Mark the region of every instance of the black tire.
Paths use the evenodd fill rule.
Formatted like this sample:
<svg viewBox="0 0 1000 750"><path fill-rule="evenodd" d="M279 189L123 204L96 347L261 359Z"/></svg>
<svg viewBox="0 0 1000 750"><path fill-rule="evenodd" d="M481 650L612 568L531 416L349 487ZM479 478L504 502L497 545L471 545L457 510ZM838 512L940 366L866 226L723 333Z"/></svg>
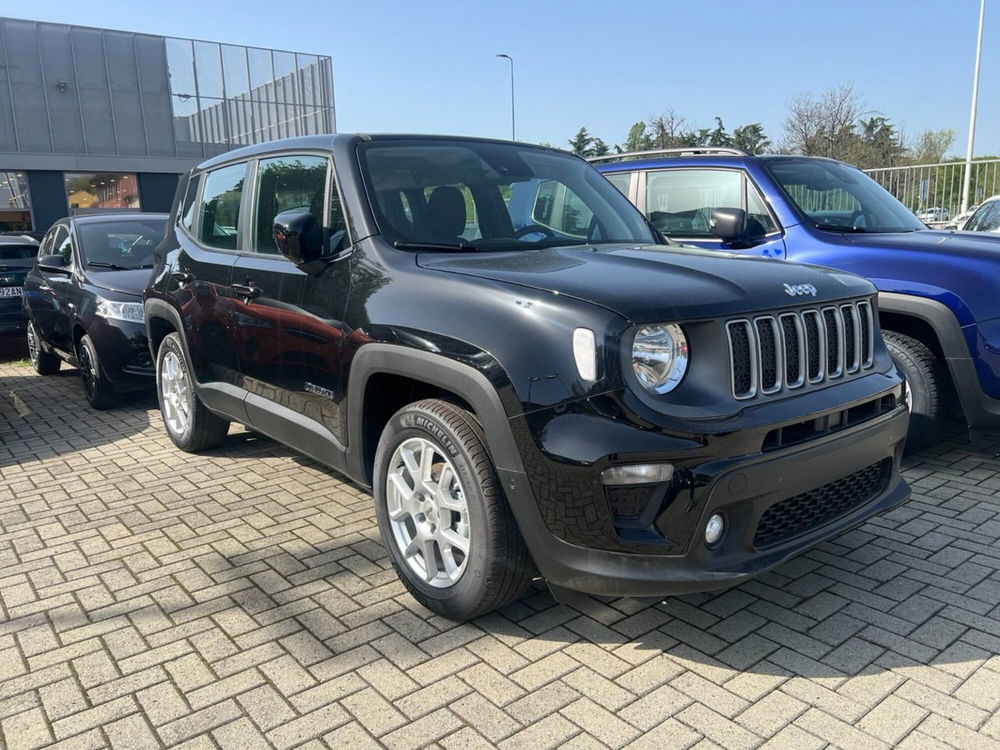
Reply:
<svg viewBox="0 0 1000 750"><path fill-rule="evenodd" d="M915 338L891 331L884 331L883 335L890 354L906 380L911 406L909 427L904 453L911 454L938 442L943 431L947 415L948 379L941 362L927 346Z"/></svg>
<svg viewBox="0 0 1000 750"><path fill-rule="evenodd" d="M82 383L86 399L95 410L106 410L115 404L115 395L112 385L106 378L102 369L95 345L89 335L84 335L78 344L77 351Z"/></svg>
<svg viewBox="0 0 1000 750"><path fill-rule="evenodd" d="M529 554L501 489L478 422L470 413L448 402L432 399L413 403L396 412L384 429L376 451L373 482L376 513L382 539L396 572L410 593L428 609L454 620L468 620L503 606L521 595L532 579L534 570ZM452 464L460 482L468 510L468 553L465 557L465 569L453 584L435 587L426 582L407 564L397 542L389 516L387 487L390 465L398 447L412 438L426 439Z"/></svg>
<svg viewBox="0 0 1000 750"><path fill-rule="evenodd" d="M27 342L30 360L35 371L40 375L52 375L58 372L61 366L61 361L59 357L44 350L41 338L33 321L28 321L26 329Z"/></svg>
<svg viewBox="0 0 1000 750"><path fill-rule="evenodd" d="M219 445L228 434L229 422L206 408L195 391L193 379L178 333L170 333L162 341L157 353L156 370L156 391L165 429L172 442L179 448L187 452L196 453ZM171 397L176 393L165 394L164 371L168 358L172 358L168 364L179 369L181 379L188 385L182 393L178 393L176 403ZM171 409L174 404L186 414L186 421L182 424L172 425L168 414L172 413L165 405L165 400L171 400Z"/></svg>

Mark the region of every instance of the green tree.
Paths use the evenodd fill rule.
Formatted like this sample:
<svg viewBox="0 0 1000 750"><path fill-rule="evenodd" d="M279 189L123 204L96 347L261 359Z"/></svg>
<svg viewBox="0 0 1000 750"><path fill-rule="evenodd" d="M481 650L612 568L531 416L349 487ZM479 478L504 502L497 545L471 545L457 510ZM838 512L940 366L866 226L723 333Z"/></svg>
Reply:
<svg viewBox="0 0 1000 750"><path fill-rule="evenodd" d="M733 146L751 154L762 154L767 152L771 146L771 142L765 134L762 123L751 123L734 129L733 133L732 142Z"/></svg>
<svg viewBox="0 0 1000 750"><path fill-rule="evenodd" d="M642 121L632 124L625 141L619 152L634 152L648 150L653 147L651 135L647 132L647 124Z"/></svg>
<svg viewBox="0 0 1000 750"><path fill-rule="evenodd" d="M934 164L942 162L946 153L953 143L955 138L955 132L949 128L939 130L925 130L918 136L913 144L909 146L908 151L909 161L914 164Z"/></svg>
<svg viewBox="0 0 1000 750"><path fill-rule="evenodd" d="M596 139L589 134L586 127L581 127L577 134L571 139L568 142L571 151L579 156L586 157L593 155L593 146Z"/></svg>

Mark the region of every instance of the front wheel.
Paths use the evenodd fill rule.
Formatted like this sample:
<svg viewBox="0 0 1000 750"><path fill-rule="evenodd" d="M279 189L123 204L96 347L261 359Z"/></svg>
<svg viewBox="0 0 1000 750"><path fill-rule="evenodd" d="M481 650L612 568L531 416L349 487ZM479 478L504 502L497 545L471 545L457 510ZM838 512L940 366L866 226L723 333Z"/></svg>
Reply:
<svg viewBox="0 0 1000 750"><path fill-rule="evenodd" d="M228 433L229 423L206 408L197 395L178 333L171 333L164 338L157 352L156 372L158 401L166 430L173 443L181 449L192 453L214 447L221 443Z"/></svg>
<svg viewBox="0 0 1000 750"><path fill-rule="evenodd" d="M533 571L528 552L499 485L478 421L467 411L445 401L433 399L409 404L394 415L384 429L376 452L374 472L375 507L382 540L388 551L394 568L408 590L422 605L452 620L467 620L496 609L519 597L531 580Z"/></svg>
<svg viewBox="0 0 1000 750"><path fill-rule="evenodd" d="M103 373L96 348L89 335L84 335L79 342L77 355L85 397L92 407L99 410L109 409L115 402L113 387Z"/></svg>
<svg viewBox="0 0 1000 750"><path fill-rule="evenodd" d="M927 346L915 338L891 331L884 331L883 334L888 351L907 382L907 402L910 412L910 421L904 453L910 454L936 443L941 436L946 418L947 393L946 389L947 379L940 361Z"/></svg>

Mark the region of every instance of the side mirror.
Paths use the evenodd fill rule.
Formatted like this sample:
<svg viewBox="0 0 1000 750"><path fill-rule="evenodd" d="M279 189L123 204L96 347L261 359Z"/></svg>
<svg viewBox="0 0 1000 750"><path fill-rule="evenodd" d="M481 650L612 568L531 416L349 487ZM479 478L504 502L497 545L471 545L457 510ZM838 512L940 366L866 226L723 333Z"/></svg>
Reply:
<svg viewBox="0 0 1000 750"><path fill-rule="evenodd" d="M37 265L40 270L53 273L70 273L66 259L60 255L46 255L38 258Z"/></svg>
<svg viewBox="0 0 1000 750"><path fill-rule="evenodd" d="M710 222L711 234L727 242L735 242L745 238L747 217L745 210L734 208L717 208L712 211Z"/></svg>
<svg viewBox="0 0 1000 750"><path fill-rule="evenodd" d="M279 213L274 219L272 231L278 251L299 267L321 258L323 252L323 241L322 230L312 213L298 210L290 210Z"/></svg>

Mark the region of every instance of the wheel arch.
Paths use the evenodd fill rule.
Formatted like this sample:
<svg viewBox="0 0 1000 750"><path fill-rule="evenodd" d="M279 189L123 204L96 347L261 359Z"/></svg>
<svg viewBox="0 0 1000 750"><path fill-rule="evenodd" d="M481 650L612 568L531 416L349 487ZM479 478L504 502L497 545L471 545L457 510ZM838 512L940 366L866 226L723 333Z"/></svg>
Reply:
<svg viewBox="0 0 1000 750"><path fill-rule="evenodd" d="M361 347L352 359L347 396L348 446L349 450L348 463L350 474L371 485L374 450L384 425L393 414L408 403L431 397L449 400L473 413L482 426L489 451L495 467L523 471L506 413L498 391L483 373L471 366L441 355L390 344L372 343Z"/></svg>

